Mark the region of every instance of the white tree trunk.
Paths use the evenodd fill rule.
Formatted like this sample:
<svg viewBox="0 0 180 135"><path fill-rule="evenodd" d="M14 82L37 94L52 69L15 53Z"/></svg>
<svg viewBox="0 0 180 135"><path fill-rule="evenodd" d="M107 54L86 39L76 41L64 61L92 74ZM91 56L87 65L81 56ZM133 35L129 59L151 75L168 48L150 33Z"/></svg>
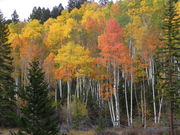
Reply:
<svg viewBox="0 0 180 135"><path fill-rule="evenodd" d="M115 113L114 109L113 96L111 95L109 100L108 103L111 116L111 120L113 124L113 127L117 126L116 125Z"/></svg>
<svg viewBox="0 0 180 135"><path fill-rule="evenodd" d="M15 91L18 92L18 86L19 80L17 76L15 79L15 82L16 86ZM15 94L16 101L18 98L18 94Z"/></svg>
<svg viewBox="0 0 180 135"><path fill-rule="evenodd" d="M130 125L132 125L133 121L132 117L133 105L133 77L131 72L131 95L130 93L131 99L131 103L130 116Z"/></svg>
<svg viewBox="0 0 180 135"><path fill-rule="evenodd" d="M82 80L83 79L79 78L79 85L80 91L79 93L81 96L82 92Z"/></svg>
<svg viewBox="0 0 180 135"><path fill-rule="evenodd" d="M128 102L127 97L127 90L126 86L127 88L126 83L126 77L125 80L124 88L125 92L125 96L126 110L127 118L128 122L128 126L130 126L129 112Z"/></svg>
<svg viewBox="0 0 180 135"><path fill-rule="evenodd" d="M157 119L156 106L155 92L154 84L155 86L154 81L155 81L154 78L154 64L152 59L150 66L151 64L151 67L150 67L152 70L151 69L152 73L151 71L152 77L152 85L153 99L153 103L154 117L154 123L156 124L157 123Z"/></svg>
<svg viewBox="0 0 180 135"><path fill-rule="evenodd" d="M60 97L61 99L63 95L62 90L62 80L59 80L59 93L60 91L59 95L60 93Z"/></svg>
<svg viewBox="0 0 180 135"><path fill-rule="evenodd" d="M141 113L142 120L142 124L144 124L144 110L143 97L143 92L142 83L141 86L141 111L142 115Z"/></svg>
<svg viewBox="0 0 180 135"><path fill-rule="evenodd" d="M118 93L118 89L116 87L116 81L117 83L116 77L117 73L116 75L116 67L114 63L113 73L114 77L114 87L113 85L114 90L115 104L116 118L116 125L114 126L120 126L120 119L119 106L119 96L118 98L119 94Z"/></svg>
<svg viewBox="0 0 180 135"><path fill-rule="evenodd" d="M55 89L55 102L57 102L57 86Z"/></svg>
<svg viewBox="0 0 180 135"><path fill-rule="evenodd" d="M55 103L57 103L57 87L56 85L55 92ZM57 111L57 107L56 105L56 109Z"/></svg>
<svg viewBox="0 0 180 135"><path fill-rule="evenodd" d="M143 80L143 90L144 88L143 92L144 104L144 127L145 129L147 124L146 120L147 118L146 117L147 113L146 115L147 111L146 98L146 93L145 89L144 78Z"/></svg>
<svg viewBox="0 0 180 135"><path fill-rule="evenodd" d="M69 109L70 102L71 92L70 81L67 81L67 109Z"/></svg>
<svg viewBox="0 0 180 135"><path fill-rule="evenodd" d="M158 123L160 123L161 113L162 106L163 100L163 96L160 101L159 108L158 119Z"/></svg>
<svg viewBox="0 0 180 135"><path fill-rule="evenodd" d="M78 100L80 96L79 91L79 78L77 76L76 81L76 96Z"/></svg>

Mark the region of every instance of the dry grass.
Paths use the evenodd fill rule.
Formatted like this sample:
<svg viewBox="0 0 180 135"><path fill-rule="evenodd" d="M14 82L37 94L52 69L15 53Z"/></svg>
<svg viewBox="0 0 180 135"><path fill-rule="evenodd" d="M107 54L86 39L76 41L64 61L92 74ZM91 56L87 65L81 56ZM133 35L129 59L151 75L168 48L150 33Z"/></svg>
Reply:
<svg viewBox="0 0 180 135"><path fill-rule="evenodd" d="M10 129L0 128L0 135L10 135L10 132L8 131L16 131L18 129Z"/></svg>
<svg viewBox="0 0 180 135"><path fill-rule="evenodd" d="M162 135L162 133L148 133L144 132L147 130L139 129L129 129L119 128L115 129L114 128L110 129L105 130L107 131L101 132L97 132L94 130L93 129L88 131L82 131L72 130L66 135ZM0 135L10 135L9 131L17 131L17 129L10 129L0 128ZM175 135L180 135L180 128L179 128L177 129L176 130Z"/></svg>
<svg viewBox="0 0 180 135"><path fill-rule="evenodd" d="M92 130L88 131L77 131L73 130L71 131L66 135L94 135L95 133L96 132ZM10 135L10 132L8 131L16 131L16 129L10 129L0 128L0 135Z"/></svg>
<svg viewBox="0 0 180 135"><path fill-rule="evenodd" d="M69 132L68 135L94 135L95 133L96 132L92 130L86 131L77 131L73 130Z"/></svg>
<svg viewBox="0 0 180 135"><path fill-rule="evenodd" d="M66 135L94 135L95 133L96 132L92 130L88 131L77 131L73 130L71 131ZM10 132L8 131L17 131L17 129L10 129L0 128L0 135L10 135Z"/></svg>

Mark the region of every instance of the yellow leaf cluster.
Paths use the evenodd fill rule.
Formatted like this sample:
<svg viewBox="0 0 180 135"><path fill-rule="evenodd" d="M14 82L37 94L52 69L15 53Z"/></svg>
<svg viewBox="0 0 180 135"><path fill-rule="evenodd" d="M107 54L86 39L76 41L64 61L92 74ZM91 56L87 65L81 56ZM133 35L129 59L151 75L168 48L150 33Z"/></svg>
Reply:
<svg viewBox="0 0 180 135"><path fill-rule="evenodd" d="M49 29L52 24L57 22L56 19L50 18L44 23L44 30L45 32L49 31Z"/></svg>
<svg viewBox="0 0 180 135"><path fill-rule="evenodd" d="M31 20L27 23L26 24L25 26L22 30L22 36L25 38L31 39L40 38L42 33L43 27L39 22L38 20Z"/></svg>
<svg viewBox="0 0 180 135"><path fill-rule="evenodd" d="M9 31L10 35L9 33L8 39L10 43L11 43L15 42L16 38L21 37L21 33L25 23L12 23L8 25Z"/></svg>
<svg viewBox="0 0 180 135"><path fill-rule="evenodd" d="M63 68L69 65L73 65L73 69L74 67L76 71L76 73L74 73L74 76L84 76L88 70L87 70L89 66L90 66L93 61L93 58L90 57L90 53L89 50L79 45L74 44L73 42L70 42L63 46L58 50L58 53L56 57L55 58L55 63L59 65L58 68Z"/></svg>
<svg viewBox="0 0 180 135"><path fill-rule="evenodd" d="M105 19L105 14L104 13L100 11L96 11L90 10L91 11L86 11L84 14L83 18L82 19L82 24L83 24L87 21L88 21L89 18L98 19L98 20Z"/></svg>

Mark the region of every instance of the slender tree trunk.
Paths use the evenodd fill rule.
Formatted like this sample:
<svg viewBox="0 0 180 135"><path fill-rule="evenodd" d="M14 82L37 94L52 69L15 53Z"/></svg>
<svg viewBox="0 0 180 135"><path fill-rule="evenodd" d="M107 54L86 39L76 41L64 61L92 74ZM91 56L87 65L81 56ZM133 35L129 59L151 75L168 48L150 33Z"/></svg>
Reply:
<svg viewBox="0 0 180 135"><path fill-rule="evenodd" d="M110 100L108 100L109 111L110 110L111 121L112 121L113 127L115 127L115 115L114 115L114 110L112 105L112 102L111 99ZM112 97L111 97L112 98Z"/></svg>
<svg viewBox="0 0 180 135"><path fill-rule="evenodd" d="M141 86L141 108L142 116L141 114L142 120L142 124L144 125L144 109L143 96L143 92L142 83ZM143 126L143 127L144 127L145 126Z"/></svg>
<svg viewBox="0 0 180 135"><path fill-rule="evenodd" d="M141 118L140 109L141 107L139 102L138 101L137 95L136 84L134 89L135 91L135 98L138 110L139 120Z"/></svg>
<svg viewBox="0 0 180 135"><path fill-rule="evenodd" d="M18 88L19 78L17 77L16 76L15 81L16 86L15 91L18 92ZM18 99L18 95L16 93L15 95L16 101Z"/></svg>
<svg viewBox="0 0 180 135"><path fill-rule="evenodd" d="M115 118L116 120L115 115L114 107L113 100L113 96L111 94L109 102L109 109L112 117L111 118L113 125L114 128L116 126L116 122Z"/></svg>
<svg viewBox="0 0 180 135"><path fill-rule="evenodd" d="M126 77L125 80L125 85L124 83L125 91L125 96L126 110L127 118L128 122L128 126L130 126L130 121L129 114L129 110L127 96L127 90L126 81Z"/></svg>
<svg viewBox="0 0 180 135"><path fill-rule="evenodd" d="M55 101L57 104L57 86L55 89Z"/></svg>
<svg viewBox="0 0 180 135"><path fill-rule="evenodd" d="M67 81L67 108L69 109L70 102L71 90L70 85L70 81Z"/></svg>
<svg viewBox="0 0 180 135"><path fill-rule="evenodd" d="M82 93L82 80L83 79L79 78L79 86L80 90L79 95L83 94Z"/></svg>
<svg viewBox="0 0 180 135"><path fill-rule="evenodd" d="M85 104L87 105L89 94L91 90L91 79L89 79L88 87L85 89L87 89L86 92Z"/></svg>
<svg viewBox="0 0 180 135"><path fill-rule="evenodd" d="M56 83L55 92L55 103L57 103L57 88L58 90L57 85ZM57 105L56 107L56 112L57 110Z"/></svg>
<svg viewBox="0 0 180 135"><path fill-rule="evenodd" d="M160 123L161 112L163 100L163 97L161 97L159 105L159 110L158 117L158 121L156 122Z"/></svg>
<svg viewBox="0 0 180 135"><path fill-rule="evenodd" d="M70 109L70 104L71 100L70 102L71 94L71 90L70 81L67 81L67 120L68 126L71 122Z"/></svg>
<svg viewBox="0 0 180 135"><path fill-rule="evenodd" d="M132 117L133 105L133 81L132 72L131 75L131 95L130 93L131 99L131 103L130 116L130 125L132 125L133 121Z"/></svg>
<svg viewBox="0 0 180 135"><path fill-rule="evenodd" d="M115 103L116 117L116 126L119 126L120 124L120 119L119 106L119 99L118 94L119 96L118 91L118 89L116 87L116 67L114 63L113 73L114 77L114 89L115 93L114 91Z"/></svg>
<svg viewBox="0 0 180 135"><path fill-rule="evenodd" d="M171 98L173 98L174 94L173 96L170 92L170 115L169 113L170 117L170 135L174 135L174 119L173 121L174 117L173 119L174 111L174 106L173 102ZM172 80L172 75L173 77L172 71L173 73L172 67L173 59L170 54L170 59L169 64L170 68L169 66L169 89L171 89L173 85ZM171 55L171 50L169 52Z"/></svg>
<svg viewBox="0 0 180 135"><path fill-rule="evenodd" d="M62 80L59 80L59 91L60 97L61 99L63 95L62 90Z"/></svg>
<svg viewBox="0 0 180 135"><path fill-rule="evenodd" d="M144 88L143 92L144 104L144 128L146 128L147 124L146 122L147 118L146 119L147 111L146 98L146 93L145 89L144 78L143 80L143 90Z"/></svg>
<svg viewBox="0 0 180 135"><path fill-rule="evenodd" d="M79 99L79 95L80 97L79 92L79 78L77 76L76 81L76 95L77 99Z"/></svg>
<svg viewBox="0 0 180 135"><path fill-rule="evenodd" d="M100 87L100 82L98 82L97 85L97 94L98 104L100 108L100 106L101 98L99 88L100 90L101 85Z"/></svg>
<svg viewBox="0 0 180 135"><path fill-rule="evenodd" d="M173 105L173 101L171 101L170 104L170 111L169 115L170 119L170 135L174 135L174 131L173 118L173 109L174 111Z"/></svg>
<svg viewBox="0 0 180 135"><path fill-rule="evenodd" d="M156 124L157 123L157 119L156 106L155 92L154 84L155 86L154 81L154 63L152 59L150 66L151 64L151 69L152 73L151 71L152 75L152 85L153 99L153 103L154 117L154 123Z"/></svg>

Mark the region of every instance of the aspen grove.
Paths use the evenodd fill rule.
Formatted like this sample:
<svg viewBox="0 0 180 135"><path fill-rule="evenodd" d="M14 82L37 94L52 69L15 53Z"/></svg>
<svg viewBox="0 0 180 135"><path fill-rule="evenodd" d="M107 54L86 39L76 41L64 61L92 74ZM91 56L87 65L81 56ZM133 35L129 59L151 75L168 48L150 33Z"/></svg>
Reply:
<svg viewBox="0 0 180 135"><path fill-rule="evenodd" d="M73 125L73 121L77 122L77 118L85 123L89 123L97 125L100 115L102 115L106 127L135 126L145 127L155 125L168 125L169 119L173 115L174 122L179 119L180 76L180 67L179 63L180 51L180 35L179 30L180 6L180 2L173 2L174 14L172 24L175 31L171 39L174 44L174 48L169 49L169 53L162 51L162 47L168 49L169 41L164 33L168 33L164 22L168 22L170 17L165 16L168 7L169 1L165 0L122 0L124 1L110 2L103 4L92 2L85 2L79 8L65 9L55 18L49 18L43 23L36 19L32 19L23 22L19 21L8 24L9 33L8 40L12 49L11 56L13 59L14 72L11 74L15 81L16 86L13 91L17 92L22 88L28 86L28 74L29 64L34 58L38 58L40 66L45 74L45 79L50 89L49 94L53 97L57 113L58 108L66 114L62 116L59 114L61 121L69 125ZM166 80L161 78L168 78L169 74L178 82L166 86ZM171 69L172 75L168 72L169 68L162 64L162 62L167 62L170 56L172 61L168 65ZM17 95L15 95L16 104L23 104L23 100ZM173 114L170 112L169 103L173 104ZM170 91L172 85L177 88ZM167 74L162 69L167 67ZM175 46L177 51L173 52ZM74 107L77 111L73 112Z"/></svg>

